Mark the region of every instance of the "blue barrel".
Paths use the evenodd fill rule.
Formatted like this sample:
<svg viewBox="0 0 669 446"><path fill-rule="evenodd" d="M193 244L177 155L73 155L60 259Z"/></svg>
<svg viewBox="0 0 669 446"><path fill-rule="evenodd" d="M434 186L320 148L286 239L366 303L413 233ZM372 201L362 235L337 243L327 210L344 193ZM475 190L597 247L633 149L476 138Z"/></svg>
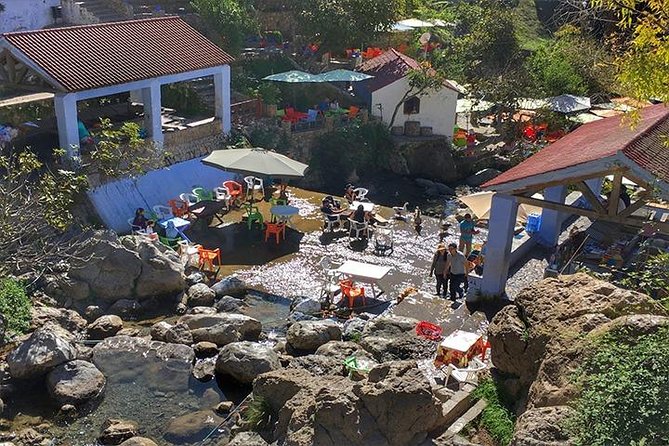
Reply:
<svg viewBox="0 0 669 446"><path fill-rule="evenodd" d="M539 231L541 224L541 214L537 213L533 213L528 216L528 218L526 224L526 232L530 233L537 232Z"/></svg>

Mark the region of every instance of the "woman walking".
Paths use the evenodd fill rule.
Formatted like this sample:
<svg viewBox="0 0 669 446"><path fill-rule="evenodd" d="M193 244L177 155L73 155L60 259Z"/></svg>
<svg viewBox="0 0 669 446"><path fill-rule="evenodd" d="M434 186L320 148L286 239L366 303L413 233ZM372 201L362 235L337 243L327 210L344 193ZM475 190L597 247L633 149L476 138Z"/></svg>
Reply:
<svg viewBox="0 0 669 446"><path fill-rule="evenodd" d="M442 288L444 297L448 291L448 276L446 272L447 257L447 253L445 244L439 243L435 252L430 270L430 275L435 275L436 283L436 294L441 296Z"/></svg>

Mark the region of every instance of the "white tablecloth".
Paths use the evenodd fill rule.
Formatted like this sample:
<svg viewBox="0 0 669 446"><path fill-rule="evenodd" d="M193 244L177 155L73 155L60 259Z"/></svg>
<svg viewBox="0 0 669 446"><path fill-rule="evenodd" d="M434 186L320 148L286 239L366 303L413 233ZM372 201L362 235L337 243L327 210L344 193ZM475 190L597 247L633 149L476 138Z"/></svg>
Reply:
<svg viewBox="0 0 669 446"><path fill-rule="evenodd" d="M365 212L372 212L375 206L375 204L371 202L365 202L353 201L350 206L350 210L354 211L358 209L359 205L362 205Z"/></svg>

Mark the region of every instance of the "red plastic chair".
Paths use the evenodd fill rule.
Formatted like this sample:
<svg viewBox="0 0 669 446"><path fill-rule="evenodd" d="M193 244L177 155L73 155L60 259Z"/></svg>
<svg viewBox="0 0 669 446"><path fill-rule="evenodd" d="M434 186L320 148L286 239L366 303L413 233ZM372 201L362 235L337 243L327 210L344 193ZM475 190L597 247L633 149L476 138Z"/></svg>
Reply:
<svg viewBox="0 0 669 446"><path fill-rule="evenodd" d="M223 181L223 186L227 189L231 197L230 203L236 202L235 201L240 198L243 192L243 188L241 184L235 181L229 180L224 182Z"/></svg>
<svg viewBox="0 0 669 446"><path fill-rule="evenodd" d="M265 232L265 242L267 242L270 236L274 235L276 239L276 244L279 244L280 240L280 235L285 241L285 237L286 223L265 223L266 227Z"/></svg>
<svg viewBox="0 0 669 446"><path fill-rule="evenodd" d="M219 268L221 265L221 256L220 247L213 250L209 250L199 246L198 249L198 257L199 255L198 267L202 270L206 266L208 266L210 271L214 271L215 263Z"/></svg>
<svg viewBox="0 0 669 446"><path fill-rule="evenodd" d="M189 215L189 207L188 202L178 199L173 199L168 201L168 204L172 210L175 217L183 217Z"/></svg>
<svg viewBox="0 0 669 446"><path fill-rule="evenodd" d="M348 299L348 307L352 309L356 298L361 298L363 305L366 305L366 299L365 294L364 287L354 287L352 280L341 280L340 283L340 288L343 296Z"/></svg>
<svg viewBox="0 0 669 446"><path fill-rule="evenodd" d="M416 329L416 333L417 335L430 340L437 341L441 339L443 329L439 326L426 321L422 321L417 324Z"/></svg>
<svg viewBox="0 0 669 446"><path fill-rule="evenodd" d="M359 107L354 106L350 106L347 117L349 118L347 119L352 119L356 118L360 109L359 108Z"/></svg>

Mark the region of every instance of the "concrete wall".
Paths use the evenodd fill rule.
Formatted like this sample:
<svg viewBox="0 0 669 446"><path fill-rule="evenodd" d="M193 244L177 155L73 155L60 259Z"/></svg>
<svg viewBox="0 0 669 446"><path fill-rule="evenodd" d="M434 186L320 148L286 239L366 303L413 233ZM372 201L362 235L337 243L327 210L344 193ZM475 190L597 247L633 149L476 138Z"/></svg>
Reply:
<svg viewBox="0 0 669 446"><path fill-rule="evenodd" d="M4 6L4 10L0 15L0 33L8 32L31 30L43 28L54 23L51 7L60 5L60 0L2 0L1 2Z"/></svg>
<svg viewBox="0 0 669 446"><path fill-rule="evenodd" d="M80 2L73 0L61 0L63 19L67 24L76 25L99 23L99 19L79 4Z"/></svg>
<svg viewBox="0 0 669 446"><path fill-rule="evenodd" d="M119 180L102 185L89 191L88 195L96 210L106 226L120 233L129 232L127 220L133 216L136 209L140 207L150 209L153 205L160 204L166 205L168 200L178 197L180 193L189 192L196 186L211 188L218 186L223 182L234 177L236 175L216 168L206 166L201 163L201 158L197 158L170 166L170 167L152 171L136 179L127 179Z"/></svg>
<svg viewBox="0 0 669 446"><path fill-rule="evenodd" d="M456 118L457 92L448 88L444 88L420 97L420 113L405 116L401 105L395 120L394 126L403 126L405 121L420 121L421 126L432 127L434 135L442 135L452 138ZM371 112L373 116L382 117L383 121L389 124L396 106L409 88L408 79L405 77L373 92L371 96ZM381 104L381 110L377 105Z"/></svg>

